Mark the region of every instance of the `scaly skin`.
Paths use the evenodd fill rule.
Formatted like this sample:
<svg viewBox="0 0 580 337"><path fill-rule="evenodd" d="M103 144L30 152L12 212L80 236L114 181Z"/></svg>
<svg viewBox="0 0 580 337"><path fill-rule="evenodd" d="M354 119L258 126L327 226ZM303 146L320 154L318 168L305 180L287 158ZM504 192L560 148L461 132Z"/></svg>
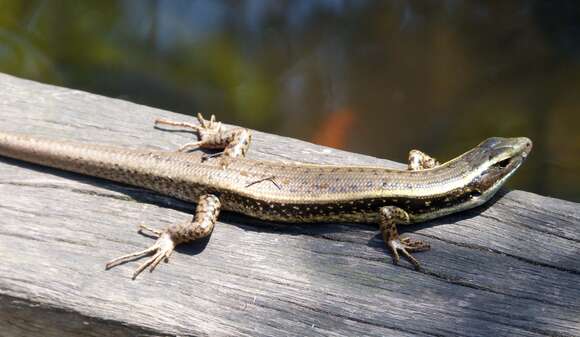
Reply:
<svg viewBox="0 0 580 337"><path fill-rule="evenodd" d="M244 158L252 135L245 129L227 130L213 120L207 121L200 117L200 125L160 120L156 123L192 128L199 133L201 141L185 145L183 150L198 147L224 149L222 155L216 158L195 152L190 153L124 149L116 147L36 138L25 135L0 132L0 155L38 164L146 188L183 200L196 203L207 196L212 200L209 219L211 226L193 236L204 221L197 219L188 224L192 228L185 231L171 227L159 232L160 239L173 241L171 246L210 234L220 209L242 213L259 219L287 222L363 222L378 223L397 263L399 250L419 269L418 263L406 252L429 249L426 244L397 237L396 225L423 221L477 206L487 201L521 164L531 149L531 141L526 138L490 138L459 157L440 165L432 158L417 150L411 150L409 170L395 170L378 167L301 164L285 164ZM150 265L154 267L172 252L158 249L145 251L156 253L139 271ZM125 261L116 259L110 265ZM208 205L202 202L199 207Z"/></svg>

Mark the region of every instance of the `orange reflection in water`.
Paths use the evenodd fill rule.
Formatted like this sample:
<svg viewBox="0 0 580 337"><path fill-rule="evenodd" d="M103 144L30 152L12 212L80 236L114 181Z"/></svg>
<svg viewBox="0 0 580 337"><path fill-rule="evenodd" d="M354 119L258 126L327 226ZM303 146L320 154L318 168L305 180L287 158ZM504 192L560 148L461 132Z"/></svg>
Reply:
<svg viewBox="0 0 580 337"><path fill-rule="evenodd" d="M336 110L325 117L320 124L320 126L314 135L312 139L313 142L318 144L340 149L345 148L349 134L349 130L353 125L355 120L354 117L354 112L350 109L344 108Z"/></svg>

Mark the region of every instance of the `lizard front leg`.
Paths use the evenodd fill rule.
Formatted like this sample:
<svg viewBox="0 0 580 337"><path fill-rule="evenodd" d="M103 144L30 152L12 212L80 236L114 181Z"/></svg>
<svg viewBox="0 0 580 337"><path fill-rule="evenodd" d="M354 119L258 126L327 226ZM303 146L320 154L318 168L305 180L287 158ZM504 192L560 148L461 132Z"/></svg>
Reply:
<svg viewBox="0 0 580 337"><path fill-rule="evenodd" d="M204 119L199 112L197 116L200 125L184 122L179 122L163 119L157 119L155 122L156 125L161 124L189 128L195 131L199 138L199 141L188 143L179 148L178 151L184 152L196 148L219 149L224 151L214 154L204 156L204 160L215 157L220 157L222 167L225 168L235 158L245 156L250 145L251 139L251 133L248 129L240 128L226 130L221 123L215 121L215 117L213 114L209 121Z"/></svg>
<svg viewBox="0 0 580 337"><path fill-rule="evenodd" d="M408 169L414 171L428 169L438 166L439 162L434 158L418 150L412 150L409 152L408 165Z"/></svg>
<svg viewBox="0 0 580 337"><path fill-rule="evenodd" d="M403 209L393 206L385 206L380 209L380 218L379 225L384 240L392 255L394 265L399 263L399 251L412 263L416 270L420 270L420 263L409 253L413 252L424 251L430 249L429 244L419 240L414 240L410 238L400 238L396 226L398 224L405 224L409 223L409 215Z"/></svg>
<svg viewBox="0 0 580 337"><path fill-rule="evenodd" d="M135 271L133 275L134 280L145 268L150 267L151 273L162 260L168 260L175 247L179 244L199 239L208 236L212 232L219 213L221 204L218 198L210 194L200 196L196 209L196 213L192 220L182 223L172 225L163 230L152 229L141 224L141 228L150 232L158 238L156 242L150 247L144 250L122 256L112 260L106 264L106 270L125 262L151 254L153 254L153 256L140 265Z"/></svg>

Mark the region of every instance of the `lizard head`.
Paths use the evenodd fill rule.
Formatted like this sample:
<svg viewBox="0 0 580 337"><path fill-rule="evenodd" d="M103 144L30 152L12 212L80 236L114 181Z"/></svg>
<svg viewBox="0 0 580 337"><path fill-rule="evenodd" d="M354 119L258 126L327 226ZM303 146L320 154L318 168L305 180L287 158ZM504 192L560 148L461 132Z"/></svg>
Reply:
<svg viewBox="0 0 580 337"><path fill-rule="evenodd" d="M419 212L413 215L413 222L423 221L428 219L475 207L482 204L491 198L503 184L521 165L531 151L532 141L525 137L515 138L505 138L493 137L484 141L471 150L456 158L433 169L434 170L442 169L447 178L450 173L454 176L461 173L461 177L451 189L438 198L442 200L432 199L432 205L439 203L439 207L422 214ZM415 171L419 174L423 171Z"/></svg>
<svg viewBox="0 0 580 337"><path fill-rule="evenodd" d="M532 143L530 139L524 137L512 138L507 138L493 137L484 141L465 155L471 157L468 161L472 167L472 172L478 172L469 185L473 190L478 191L483 194L493 194L520 166L524 161L532 149Z"/></svg>

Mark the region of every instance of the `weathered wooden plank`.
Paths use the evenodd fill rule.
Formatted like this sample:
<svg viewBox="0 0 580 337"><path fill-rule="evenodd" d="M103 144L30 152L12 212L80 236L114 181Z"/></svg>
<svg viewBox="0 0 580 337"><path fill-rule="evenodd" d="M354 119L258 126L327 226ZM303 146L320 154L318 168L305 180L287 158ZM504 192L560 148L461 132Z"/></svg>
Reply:
<svg viewBox="0 0 580 337"><path fill-rule="evenodd" d="M469 336L492 335L529 336L580 335L580 205L520 191L503 191L492 205L406 229L432 242L432 251L417 255L425 267L424 273L391 265L376 227L364 225L292 225L274 224L225 213L208 241L180 247L169 264L132 282L129 277L136 264L127 264L106 272L103 264L112 257L150 245L150 239L136 234L136 224L143 223L161 227L189 216L191 205L139 189L6 159L0 159L0 329L8 335L109 335L274 336L385 336ZM192 137L186 132L162 132L151 127L154 117L188 119L168 112L113 99L0 75L0 129L10 131L28 132L35 135L137 147L173 149ZM401 164L326 148L287 138L257 132L250 156L264 159L396 166Z"/></svg>

